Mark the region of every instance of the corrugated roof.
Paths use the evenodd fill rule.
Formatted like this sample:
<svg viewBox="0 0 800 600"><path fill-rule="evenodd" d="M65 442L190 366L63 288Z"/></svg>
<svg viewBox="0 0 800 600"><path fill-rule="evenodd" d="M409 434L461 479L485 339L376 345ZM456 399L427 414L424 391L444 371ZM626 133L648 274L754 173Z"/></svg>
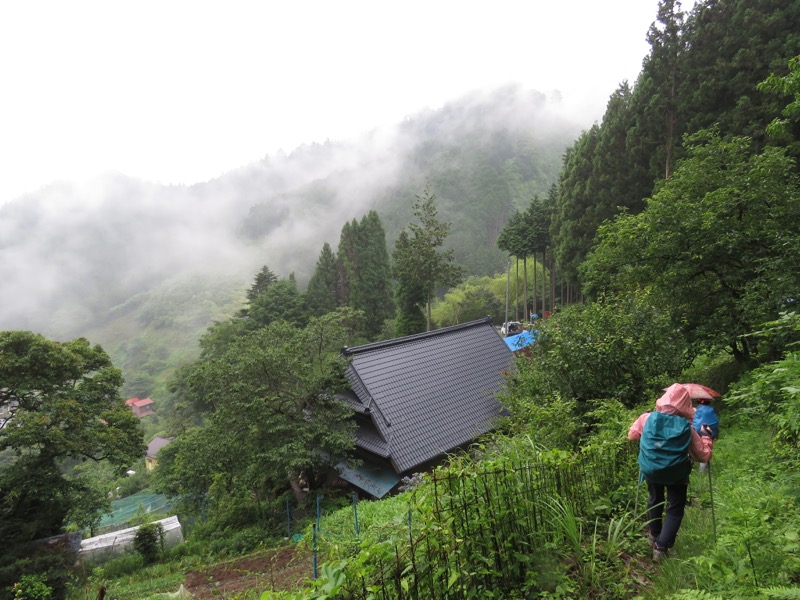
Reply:
<svg viewBox="0 0 800 600"><path fill-rule="evenodd" d="M494 397L503 385L502 372L510 367L513 355L488 318L425 333L347 349L342 352L352 360L346 375L362 405L370 407L369 414L389 449L390 457L398 472L402 473L473 440L491 429L502 408Z"/></svg>

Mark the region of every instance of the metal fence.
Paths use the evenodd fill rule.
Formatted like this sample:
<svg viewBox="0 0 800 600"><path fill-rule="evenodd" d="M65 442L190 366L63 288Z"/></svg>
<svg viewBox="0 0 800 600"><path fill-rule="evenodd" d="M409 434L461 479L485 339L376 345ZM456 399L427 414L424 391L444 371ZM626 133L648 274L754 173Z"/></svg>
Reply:
<svg viewBox="0 0 800 600"><path fill-rule="evenodd" d="M166 514L174 510L174 503L163 495L145 490L122 499L112 501L111 512L103 515L97 528L97 533L102 533L125 526L131 522L135 517L154 514Z"/></svg>
<svg viewBox="0 0 800 600"><path fill-rule="evenodd" d="M408 539L394 543L392 550L376 557L377 567L371 574L350 578L342 597L356 599L369 597L383 600L416 599L507 598L525 582L530 559L548 541L547 504L554 499L570 504L578 517L584 518L592 514L593 507L616 490L635 482L638 470L635 453L627 446L622 445L598 452L586 453L555 461L541 460L455 473L437 473L433 475L431 498L408 511Z"/></svg>

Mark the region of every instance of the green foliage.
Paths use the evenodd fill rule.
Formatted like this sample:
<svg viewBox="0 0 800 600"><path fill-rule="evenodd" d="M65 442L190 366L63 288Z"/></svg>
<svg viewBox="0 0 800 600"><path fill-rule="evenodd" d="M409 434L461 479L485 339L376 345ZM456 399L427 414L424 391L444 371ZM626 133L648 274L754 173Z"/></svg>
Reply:
<svg viewBox="0 0 800 600"><path fill-rule="evenodd" d="M562 422L574 419L571 408L583 414L591 407L586 402L595 399L614 398L627 407L633 407L675 378L686 360L686 349L671 319L654 305L649 294L640 293L623 298L605 298L591 304L571 306L539 324L540 331L530 357L517 360L518 372L510 377L507 392L500 398L514 415L536 414L540 405L546 406L575 400L577 404L564 403ZM533 420L530 424L537 428L544 423Z"/></svg>
<svg viewBox="0 0 800 600"><path fill-rule="evenodd" d="M696 382L704 384L725 396L729 387L743 375L748 369L747 365L743 364L735 359L730 353L723 351L717 351L711 354L703 354L695 358L691 365L684 370L679 380L685 382Z"/></svg>
<svg viewBox="0 0 800 600"><path fill-rule="evenodd" d="M337 272L336 257L329 244L325 242L321 250L314 273L310 279L305 294L306 305L310 314L315 315L325 314L334 310L337 306Z"/></svg>
<svg viewBox="0 0 800 600"><path fill-rule="evenodd" d="M773 72L757 87L761 91L770 92L784 96L790 96L792 99L782 112L783 119L777 117L768 125L767 132L773 138L786 141L790 136L790 127L792 123L796 123L800 115L800 56L795 56L788 61L789 73L784 76L780 76Z"/></svg>
<svg viewBox="0 0 800 600"><path fill-rule="evenodd" d="M397 314L394 322L395 326L394 336L402 336L425 331L426 323L424 308L426 295L421 283L412 278L414 266L411 262L414 250L412 246L411 239L406 231L402 231L396 242L393 255L394 263L393 273L398 282L395 288L395 300L397 308ZM402 272L407 272L409 277L401 276Z"/></svg>
<svg viewBox="0 0 800 600"><path fill-rule="evenodd" d="M625 597L630 591L625 583L620 581L620 575L623 571L619 557L637 536L640 526L639 516L626 511L610 518L606 524L596 517L589 534L585 529L583 520L572 503L558 498L554 498L544 502L545 513L554 539L553 548L576 566L570 578L570 586L577 597L593 597L600 592L605 597Z"/></svg>
<svg viewBox="0 0 800 600"><path fill-rule="evenodd" d="M59 543L51 546L41 544L25 545L2 548L2 561L0 561L0 600L12 600L16 591L13 585L19 583L24 579L32 583L39 582L47 586L51 592L49 597L58 599L66 597L68 586L74 579L74 572L73 568L75 556L64 544ZM35 585L34 589L42 589L39 585Z"/></svg>
<svg viewBox="0 0 800 600"><path fill-rule="evenodd" d="M302 327L306 322L307 317L302 296L293 277L282 278L275 281L262 292L256 296L247 309L247 329L251 331L278 321L285 321Z"/></svg>
<svg viewBox="0 0 800 600"><path fill-rule="evenodd" d="M114 557L103 563L102 566L95 566L92 570L92 574L95 579L102 580L118 579L125 576L134 574L145 566L145 562L144 555L140 553L132 554L132 553Z"/></svg>
<svg viewBox="0 0 800 600"><path fill-rule="evenodd" d="M494 291L498 287L493 279L486 277L479 278L471 277L446 293L441 300L437 299L431 308L432 320L439 327L447 326L491 316L494 323L500 323L504 321L505 280L502 281L503 296L499 297Z"/></svg>
<svg viewBox="0 0 800 600"><path fill-rule="evenodd" d="M255 277L254 281L247 293L247 301L251 304L256 301L256 299L267 291L269 287L278 281L278 277L271 271L267 265L264 265Z"/></svg>
<svg viewBox="0 0 800 600"><path fill-rule="evenodd" d="M575 597L629 597L632 588L623 575L625 566L620 553L637 534L639 523L627 513L591 517L596 525L589 529L584 526L604 492L618 488L621 480L633 479L633 462L624 463L625 450L618 444L598 453L540 452L529 446L512 456L502 448L486 448L478 452L480 463L464 456L453 457L449 465L419 479L413 491L386 500L358 503L359 535L355 532L352 506L322 517L319 532L319 553L332 566L325 585L341 586L344 594L366 581L371 593L395 598L395 585L401 586L404 594L417 594L421 597L441 597L449 593L468 598L548 597L559 593ZM606 462L620 466L620 470L610 469L588 486L579 475L587 464L599 465ZM556 505L572 507L568 513L549 512ZM572 544L567 551L559 541L567 534ZM558 513L563 517L564 528L559 525Z"/></svg>
<svg viewBox="0 0 800 600"><path fill-rule="evenodd" d="M497 247L512 256L522 257L528 255L524 236L525 232L525 222L523 213L517 211L508 221L503 229L500 233L497 239Z"/></svg>
<svg viewBox="0 0 800 600"><path fill-rule="evenodd" d="M150 484L150 471L146 469L144 463L140 463L139 467L134 475L126 475L116 481L117 485L113 485L113 488L119 487L118 493L120 497L124 498L130 496L148 488Z"/></svg>
<svg viewBox="0 0 800 600"><path fill-rule="evenodd" d="M151 564L155 562L159 559L163 552L164 532L160 523L150 523L139 526L133 541L134 548L142 557L145 564Z"/></svg>
<svg viewBox="0 0 800 600"><path fill-rule="evenodd" d="M698 3L690 15L683 13L678 2L667 0L660 3L656 18L647 35L651 48L632 91L624 81L610 98L601 124L584 132L566 152L559 181L559 192L551 230L561 275L574 286L581 283L578 267L590 250L599 225L623 211L638 215L659 180L673 177L675 164L686 152L684 137L716 124L724 136L748 136L758 151L765 145L767 124L782 110L780 95L794 97L796 83L793 70L785 67L800 46L800 33L793 24L800 18L800 9L795 2L774 2L770 0L738 0ZM796 102L792 101L784 114L794 128L792 135L774 140L789 145L789 155L798 156L796 113L792 117ZM760 89L778 94L757 93L756 86L767 77ZM686 217L685 211L675 210L675 216Z"/></svg>
<svg viewBox="0 0 800 600"><path fill-rule="evenodd" d="M792 162L782 149L768 148L754 155L749 138L722 139L716 131L705 131L692 138L687 157L639 215L626 215L600 228L600 242L587 260L581 272L589 290L627 290L642 286L651 286L657 303L669 310L691 340L715 347L727 346L741 359L748 359L753 349L747 336L757 324L778 316L800 285L794 263L800 251L800 187Z"/></svg>
<svg viewBox="0 0 800 600"><path fill-rule="evenodd" d="M546 201L534 196L524 213L517 212L508 222L498 237L497 244L500 249L515 257L518 271L520 257L523 264L523 297L522 301L523 317L527 320L529 313L528 274L527 257L542 252L542 264L545 265L544 256L549 246L550 239L549 230L551 223L552 204L555 202L556 192L554 188ZM534 299L534 306L537 306L537 291L536 279L537 271L534 261L532 295ZM543 269L542 276L544 282L546 276ZM515 296L519 286L515 283ZM519 302L517 298L515 305Z"/></svg>
<svg viewBox="0 0 800 600"><path fill-rule="evenodd" d="M31 332L0 332L0 407L4 412L0 425L0 452L5 452L6 458L0 468L0 533L7 546L58 533L70 512L80 516L81 523L89 523L106 504L103 495L84 478L66 476L60 468L64 460L108 462L120 473L145 452L138 420L125 405L118 391L122 381L120 373L99 345L92 347L85 338L63 343L53 342Z"/></svg>
<svg viewBox="0 0 800 600"><path fill-rule="evenodd" d="M21 578L19 582L14 585L14 600L49 600L52 596L53 591L51 587L47 585L46 580L43 576L37 575L26 575Z"/></svg>
<svg viewBox="0 0 800 600"><path fill-rule="evenodd" d="M391 270L384 229L377 212L372 210L361 219L360 223L354 219L351 223L346 223L342 230L337 258L338 274L337 296L339 305L346 305L369 316L371 323L381 323L392 315L393 308L390 278ZM376 332L371 328L366 333L368 338L373 339Z"/></svg>
<svg viewBox="0 0 800 600"><path fill-rule="evenodd" d="M439 220L435 203L436 197L427 186L422 195L417 197L413 208L415 216L419 222L413 222L408 225L409 232L399 238L393 253L398 312L397 322L398 336L421 332L418 326L423 307L427 307L427 330L431 329L430 307L437 287L448 287L456 284L461 277L461 269L454 264L453 250L439 250L447 238L451 225Z"/></svg>
<svg viewBox="0 0 800 600"><path fill-rule="evenodd" d="M201 558L194 556L164 560L147 566L139 554L129 554L109 560L100 567L93 567L88 577L84 577L69 598L76 600L96 597L99 587L104 586L108 592L106 599L110 596L119 600L133 600L175 597L175 592L184 580L188 571L204 567L203 559L207 559L207 553ZM187 544L181 544L175 548L184 548Z"/></svg>
<svg viewBox="0 0 800 600"><path fill-rule="evenodd" d="M774 429L773 446L777 453L795 464L800 464L800 351L788 351L782 359L762 365L747 374L731 391L727 397L728 404L738 408L741 414L761 417L767 419ZM795 331L800 331L800 317L795 312L784 315L775 325L781 324L782 328L788 326Z"/></svg>
<svg viewBox="0 0 800 600"><path fill-rule="evenodd" d="M200 360L188 369L186 379L187 393L202 397L207 410L203 427L189 431L162 450L153 479L155 486L171 495L180 495L198 511L210 493L219 503L226 498L264 498L287 485L290 478L311 477L317 469L340 459L353 445L350 412L334 395L343 385L344 364L339 357L339 349L348 342L352 310L313 318L307 328L299 329L281 320L235 340L220 356Z"/></svg>
<svg viewBox="0 0 800 600"><path fill-rule="evenodd" d="M197 354L197 341L212 322L227 319L238 311L244 299L239 280L232 276L180 274L144 292L139 293L114 308L107 316L107 321L90 329L87 335L101 343L125 377L123 392L125 397L151 397L156 400L158 409L168 408L161 401L166 395L168 382L176 366L188 360L193 360Z"/></svg>

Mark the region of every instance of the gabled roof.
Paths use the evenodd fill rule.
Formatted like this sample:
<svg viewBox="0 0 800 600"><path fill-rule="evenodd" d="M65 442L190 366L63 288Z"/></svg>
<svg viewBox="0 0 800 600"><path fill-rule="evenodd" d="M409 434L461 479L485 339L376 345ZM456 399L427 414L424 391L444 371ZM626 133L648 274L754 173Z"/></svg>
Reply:
<svg viewBox="0 0 800 600"><path fill-rule="evenodd" d="M146 456L150 458L154 458L160 450L172 441L170 439L159 436L155 436L147 445Z"/></svg>
<svg viewBox="0 0 800 600"><path fill-rule="evenodd" d="M491 429L502 408L495 396L503 384L503 374L512 364L513 355L488 318L425 333L344 349L343 354L352 360L346 374L359 405L354 407L357 413L370 415L374 428L360 427L357 433L357 445L380 455L388 455L398 473L403 473L473 440Z"/></svg>
<svg viewBox="0 0 800 600"><path fill-rule="evenodd" d="M126 404L130 406L134 406L138 408L151 405L153 403L152 399L148 398L143 399L135 398L130 399L126 400Z"/></svg>

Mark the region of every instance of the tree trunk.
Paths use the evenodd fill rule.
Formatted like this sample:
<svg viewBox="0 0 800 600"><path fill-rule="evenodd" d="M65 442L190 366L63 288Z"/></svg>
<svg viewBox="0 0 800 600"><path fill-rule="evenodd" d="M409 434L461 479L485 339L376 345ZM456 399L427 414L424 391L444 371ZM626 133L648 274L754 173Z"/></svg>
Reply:
<svg viewBox="0 0 800 600"><path fill-rule="evenodd" d="M523 320L528 321L528 304L527 281L527 256L523 256L523 296L524 300L523 304Z"/></svg>
<svg viewBox="0 0 800 600"><path fill-rule="evenodd" d="M429 294L427 299L426 310L426 331L431 331L431 295Z"/></svg>
<svg viewBox="0 0 800 600"><path fill-rule="evenodd" d="M550 295L550 304L551 316L553 312L555 307L555 264L552 256L551 258L550 273L550 289L549 287Z"/></svg>
<svg viewBox="0 0 800 600"><path fill-rule="evenodd" d="M518 262L519 262L517 257L515 257L515 267L516 271L515 280L515 321L519 321L519 292L518 288L519 278L519 266Z"/></svg>
<svg viewBox="0 0 800 600"><path fill-rule="evenodd" d="M304 490L300 486L300 482L291 476L289 479L290 486L294 494L297 504L299 505L303 502L305 498L305 494Z"/></svg>
<svg viewBox="0 0 800 600"><path fill-rule="evenodd" d="M534 260L533 283L533 294L532 292L533 300L533 307L532 312L538 314L538 299L537 268L537 263L536 258L534 252Z"/></svg>
<svg viewBox="0 0 800 600"><path fill-rule="evenodd" d="M546 282L545 259L546 261L545 249L542 252L542 271L543 269L542 278L542 317L544 317L546 312L546 287L545 289Z"/></svg>

